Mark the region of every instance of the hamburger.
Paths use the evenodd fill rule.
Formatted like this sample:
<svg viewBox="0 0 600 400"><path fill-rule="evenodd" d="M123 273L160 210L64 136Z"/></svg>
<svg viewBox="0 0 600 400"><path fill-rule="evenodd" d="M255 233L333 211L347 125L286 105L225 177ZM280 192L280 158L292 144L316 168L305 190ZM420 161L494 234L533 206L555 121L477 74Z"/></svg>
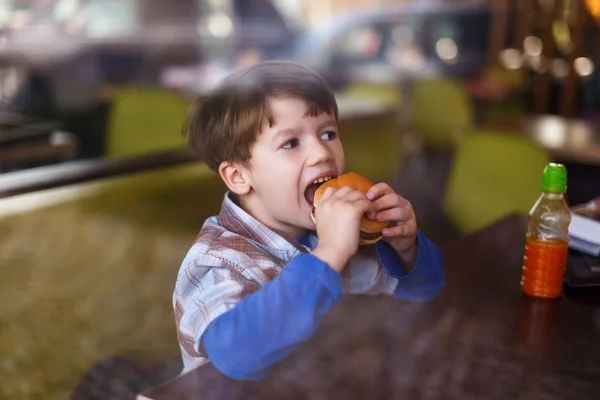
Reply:
<svg viewBox="0 0 600 400"><path fill-rule="evenodd" d="M320 199L326 188L330 187L339 188L346 186L366 194L370 188L374 185L371 181L362 175L354 172L350 172L324 182L314 191L313 209L311 215L313 222L316 222L314 213ZM362 245L374 244L382 238L382 231L390 224L387 222L374 221L369 219L365 216L361 219L359 243Z"/></svg>

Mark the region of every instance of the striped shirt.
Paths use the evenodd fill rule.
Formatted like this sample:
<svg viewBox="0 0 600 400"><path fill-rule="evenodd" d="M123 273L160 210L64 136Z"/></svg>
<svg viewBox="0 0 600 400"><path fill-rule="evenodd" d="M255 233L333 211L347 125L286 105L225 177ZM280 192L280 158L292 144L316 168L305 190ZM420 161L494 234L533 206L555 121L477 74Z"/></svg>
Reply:
<svg viewBox="0 0 600 400"><path fill-rule="evenodd" d="M202 336L211 322L234 307L244 297L259 290L261 286L277 277L291 260L298 255L309 253L317 244L317 237L313 232L299 240L268 228L234 203L229 193L225 195L220 214L207 219L195 241L183 261L178 274L173 297L173 304L176 320L177 335L182 354L185 372L202 365L209 361L202 343ZM342 273L344 292L367 294L391 294L403 298L419 298L418 287L425 285L430 293L437 293L443 285L443 267L440 256L433 269L420 266L422 246L433 246L433 252L438 251L419 231L419 259L410 274L391 272L388 265L384 268L378 256L377 246L360 246L358 252L351 259ZM414 273L420 267L421 273Z"/></svg>

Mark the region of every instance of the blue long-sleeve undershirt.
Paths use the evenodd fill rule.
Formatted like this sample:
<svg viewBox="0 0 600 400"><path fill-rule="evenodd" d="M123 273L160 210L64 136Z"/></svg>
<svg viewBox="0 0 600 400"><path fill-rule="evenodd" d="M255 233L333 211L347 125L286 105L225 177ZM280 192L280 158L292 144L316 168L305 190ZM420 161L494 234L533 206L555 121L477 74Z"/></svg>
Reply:
<svg viewBox="0 0 600 400"><path fill-rule="evenodd" d="M264 378L268 373L270 367L290 354L302 342L309 339L318 328L321 318L342 299L343 291L343 280L340 274L329 267L325 262L308 253L294 257L276 278L264 285L256 292L243 298L234 307L211 322L202 337L204 347L214 366L230 378L256 380ZM380 262L388 274L399 280L393 297L414 300L427 300L436 296L444 285L444 272L443 261L438 248L419 231L417 235L418 257L414 267L407 273L396 253L390 245L382 241L375 245Z"/></svg>

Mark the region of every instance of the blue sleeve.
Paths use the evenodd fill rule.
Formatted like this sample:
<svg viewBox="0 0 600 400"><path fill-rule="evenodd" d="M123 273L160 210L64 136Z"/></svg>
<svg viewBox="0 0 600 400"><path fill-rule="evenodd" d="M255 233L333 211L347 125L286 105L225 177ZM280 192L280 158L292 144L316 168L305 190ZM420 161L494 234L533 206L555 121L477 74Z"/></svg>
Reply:
<svg viewBox="0 0 600 400"><path fill-rule="evenodd" d="M376 249L381 264L389 275L399 280L398 284L394 292L394 297L399 299L420 300L426 301L432 299L437 296L444 286L445 281L444 266L443 260L440 252L436 245L431 242L419 229L417 232L418 256L414 267L411 271L407 272L395 250L386 242L382 241L376 242Z"/></svg>
<svg viewBox="0 0 600 400"><path fill-rule="evenodd" d="M321 318L342 298L343 282L341 275L315 256L308 254L303 254L292 259L279 275L256 292L245 297L231 309L214 320L208 327L203 336L203 344L209 358L217 369L231 378L257 380L265 377L270 367L293 352L298 344L310 338L317 328Z"/></svg>

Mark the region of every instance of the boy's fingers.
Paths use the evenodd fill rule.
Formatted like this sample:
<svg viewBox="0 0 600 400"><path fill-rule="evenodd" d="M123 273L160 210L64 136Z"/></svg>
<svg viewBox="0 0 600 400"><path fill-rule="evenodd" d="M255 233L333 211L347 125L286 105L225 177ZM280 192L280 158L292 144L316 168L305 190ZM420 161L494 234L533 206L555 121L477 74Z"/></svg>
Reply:
<svg viewBox="0 0 600 400"><path fill-rule="evenodd" d="M352 189L349 189L351 188L345 186L345 187L335 189L335 198L337 199L341 199L347 197Z"/></svg>
<svg viewBox="0 0 600 400"><path fill-rule="evenodd" d="M340 204L338 205L347 204L352 204L363 201L369 204L371 203L362 192L352 189L348 187L344 187L339 189L336 189L334 193L329 194L328 197L320 201L326 201L329 205ZM373 208L373 212L377 211ZM362 208L361 204L358 206ZM326 196L324 194L322 198Z"/></svg>
<svg viewBox="0 0 600 400"><path fill-rule="evenodd" d="M356 210L361 216L365 214L371 213L375 214L376 211L372 202L365 197L359 191L359 194L363 196L360 198L346 199L348 200L347 204L352 208L350 209Z"/></svg>
<svg viewBox="0 0 600 400"><path fill-rule="evenodd" d="M371 220L375 220L375 215L376 213L372 206L368 204L361 204L361 206L359 210L359 213L361 218L366 217Z"/></svg>
<svg viewBox="0 0 600 400"><path fill-rule="evenodd" d="M380 182L371 187L367 192L366 195L370 200L373 200L378 198L389 193L393 193L393 191L390 186L386 183L384 182Z"/></svg>
<svg viewBox="0 0 600 400"><path fill-rule="evenodd" d="M361 216L366 214L368 218L369 213L370 214L376 216L376 209L372 201L371 201L366 198L365 199L360 201Z"/></svg>
<svg viewBox="0 0 600 400"><path fill-rule="evenodd" d="M388 227L382 231L383 236L388 236L386 237L395 236L404 236L406 237L411 236L415 236L417 227L415 223L411 222L405 222L407 223L396 224L398 225Z"/></svg>
<svg viewBox="0 0 600 400"><path fill-rule="evenodd" d="M343 187L336 192L336 197L344 201L352 202L360 200L368 200L365 195L361 192L357 190L353 189L349 187Z"/></svg>
<svg viewBox="0 0 600 400"><path fill-rule="evenodd" d="M320 202L323 201L324 201L331 197L338 189L330 186L325 189L319 200Z"/></svg>
<svg viewBox="0 0 600 400"><path fill-rule="evenodd" d="M404 225L397 225L397 226L385 228L382 232L382 235L388 237L393 237L402 236L405 232L406 229Z"/></svg>
<svg viewBox="0 0 600 400"><path fill-rule="evenodd" d="M395 208L397 207L402 208L407 207L410 203L398 195L394 193L389 193L381 197L380 197L374 201L375 206L377 210L383 210L391 208Z"/></svg>
<svg viewBox="0 0 600 400"><path fill-rule="evenodd" d="M396 208L389 209L382 211L377 212L376 219L380 221L389 221L404 222L409 220L412 218L413 214L411 210L407 208L396 207Z"/></svg>

